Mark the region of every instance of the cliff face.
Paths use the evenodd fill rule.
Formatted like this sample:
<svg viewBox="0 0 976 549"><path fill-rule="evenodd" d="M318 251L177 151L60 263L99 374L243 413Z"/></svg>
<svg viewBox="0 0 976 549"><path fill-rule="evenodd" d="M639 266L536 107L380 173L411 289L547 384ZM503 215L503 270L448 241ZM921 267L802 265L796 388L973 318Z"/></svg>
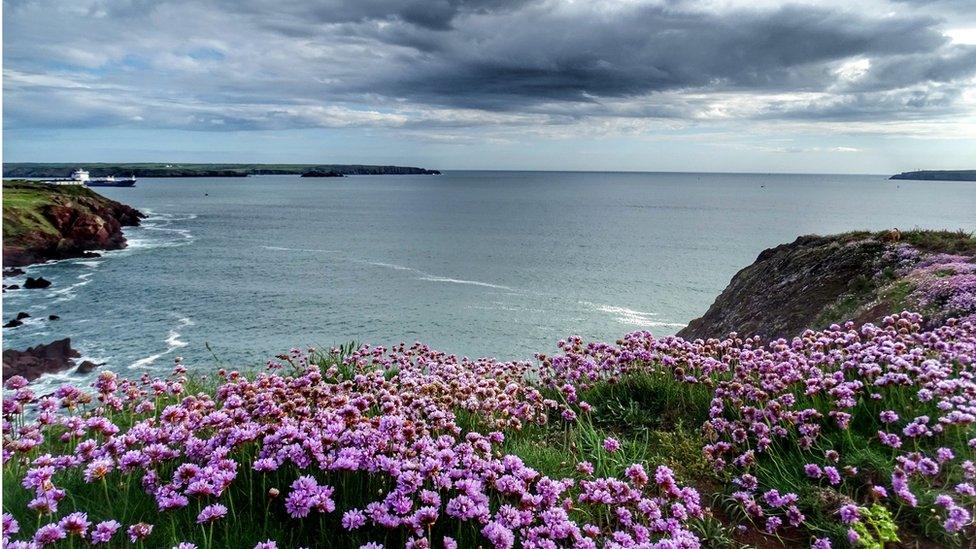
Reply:
<svg viewBox="0 0 976 549"><path fill-rule="evenodd" d="M59 186L20 181L4 181L3 187L3 262L5 267L26 265L50 260L84 256L86 251L98 249L121 249L127 244L120 228L124 226L136 226L144 215L131 207L108 199L82 186Z"/></svg>
<svg viewBox="0 0 976 549"><path fill-rule="evenodd" d="M917 231L902 234L893 231L889 233L851 233L834 236L803 236L792 242L763 251L753 264L738 272L704 315L676 334L687 339L722 337L733 331L745 336L760 335L765 338L792 337L809 328L822 328L832 323L853 320L858 323L879 322L884 316L907 309L923 312L933 319L965 318L976 313L975 288L968 287L976 270L976 239L964 233Z"/></svg>

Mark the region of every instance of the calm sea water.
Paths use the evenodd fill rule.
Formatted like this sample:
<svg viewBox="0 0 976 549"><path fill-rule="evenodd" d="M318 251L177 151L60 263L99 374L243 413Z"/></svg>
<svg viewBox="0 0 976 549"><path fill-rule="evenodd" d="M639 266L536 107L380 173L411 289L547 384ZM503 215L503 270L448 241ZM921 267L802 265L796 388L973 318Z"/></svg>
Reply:
<svg viewBox="0 0 976 549"><path fill-rule="evenodd" d="M639 328L668 335L702 313L738 270L752 262L763 248L793 240L797 235L865 229L925 227L976 230L976 183L889 181L880 176L502 172L449 172L442 176L366 176L337 179L303 179L293 176L268 176L239 179L142 179L135 188L98 190L151 215L142 227L127 230L130 247L96 259L64 261L28 269L55 282L50 289L5 293L4 317L26 310L34 317L21 327L4 330L4 348L21 348L67 336L89 358L131 375L145 369L168 369L177 355L198 368L254 366L294 346L329 346L354 339L383 345L421 340L450 353L515 359L553 350L556 340L574 334L607 341ZM38 320L50 314L60 314L61 321Z"/></svg>

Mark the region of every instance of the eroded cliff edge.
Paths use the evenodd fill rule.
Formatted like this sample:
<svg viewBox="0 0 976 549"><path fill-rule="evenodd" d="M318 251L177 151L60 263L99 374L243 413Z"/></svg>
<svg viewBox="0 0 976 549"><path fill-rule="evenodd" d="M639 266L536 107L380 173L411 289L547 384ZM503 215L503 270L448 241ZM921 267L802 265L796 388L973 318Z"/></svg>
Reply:
<svg viewBox="0 0 976 549"><path fill-rule="evenodd" d="M852 320L858 323L880 322L886 315L908 309L923 312L933 323L952 318L976 318L976 238L962 231L912 231L901 233L895 230L877 233L857 232L831 236L801 236L791 243L764 250L753 264L739 271L702 317L694 320L677 334L687 339L722 337L733 331L744 336L760 335L765 338L794 337L807 328L821 328L836 322Z"/></svg>
<svg viewBox="0 0 976 549"><path fill-rule="evenodd" d="M84 256L89 250L107 250L124 248L126 244L122 231L122 226L137 226L144 214L126 205L104 197L83 186L63 186L23 181L3 181L3 267L16 267L50 260Z"/></svg>

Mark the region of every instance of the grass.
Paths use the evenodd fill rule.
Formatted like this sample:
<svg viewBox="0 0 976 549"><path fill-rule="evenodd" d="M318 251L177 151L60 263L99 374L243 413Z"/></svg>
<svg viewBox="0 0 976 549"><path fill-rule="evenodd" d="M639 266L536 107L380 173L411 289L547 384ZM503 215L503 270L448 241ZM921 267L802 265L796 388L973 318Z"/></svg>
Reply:
<svg viewBox="0 0 976 549"><path fill-rule="evenodd" d="M58 230L47 220L43 213L43 209L49 206L64 204L78 198L101 199L100 195L83 186L68 185L62 186L17 180L3 182L3 221L5 238L12 237L28 236L35 233L60 234Z"/></svg>

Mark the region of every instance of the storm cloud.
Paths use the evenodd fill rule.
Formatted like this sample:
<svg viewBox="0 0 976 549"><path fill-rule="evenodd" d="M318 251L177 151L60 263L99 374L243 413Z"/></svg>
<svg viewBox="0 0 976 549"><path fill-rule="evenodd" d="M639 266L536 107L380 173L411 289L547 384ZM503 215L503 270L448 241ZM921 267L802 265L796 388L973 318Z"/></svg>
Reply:
<svg viewBox="0 0 976 549"><path fill-rule="evenodd" d="M332 127L385 127L414 131L474 127L559 127L587 120L625 128L649 119L699 123L714 121L930 121L973 114L976 45L954 41L947 32L958 18L958 3L873 0L858 3L652 2L587 2L476 0L339 1L187 0L5 0L4 5L4 128L93 127L171 128L214 131Z"/></svg>

